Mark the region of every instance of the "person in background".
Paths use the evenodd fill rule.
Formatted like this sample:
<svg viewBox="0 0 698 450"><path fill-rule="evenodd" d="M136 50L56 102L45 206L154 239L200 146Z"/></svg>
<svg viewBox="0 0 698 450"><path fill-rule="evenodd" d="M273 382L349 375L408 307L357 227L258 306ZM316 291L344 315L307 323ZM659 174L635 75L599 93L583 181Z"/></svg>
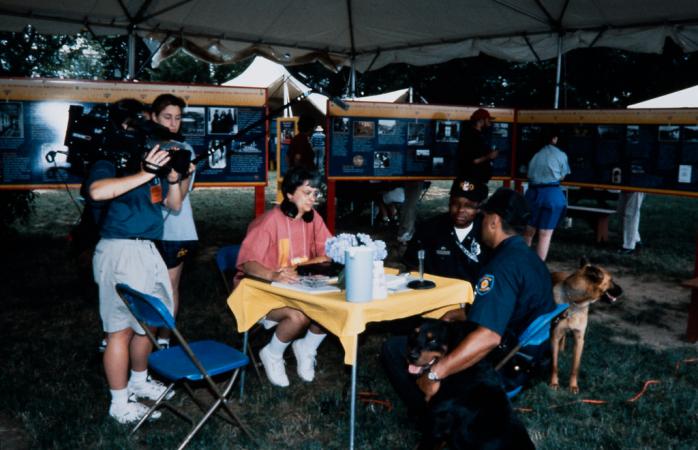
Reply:
<svg viewBox="0 0 698 450"><path fill-rule="evenodd" d="M315 157L315 153L310 141L310 134L315 126L313 119L309 116L304 115L299 118L298 125L298 133L292 138L287 155L289 168L297 167L301 167L311 171L316 169Z"/></svg>
<svg viewBox="0 0 698 450"><path fill-rule="evenodd" d="M414 227L417 215L417 206L423 191L424 185L424 181L406 181L403 186L405 199L402 207L399 212L399 222L397 234L397 242L404 247L411 240L414 233Z"/></svg>
<svg viewBox="0 0 698 450"><path fill-rule="evenodd" d="M234 282L235 287L246 276L287 283L298 282L296 267L301 264L310 264L330 261L325 254L325 242L331 235L321 217L313 208L319 194L320 176L302 167L296 167L289 170L284 176L282 184L283 203L255 219L249 226L241 247L236 266L238 270ZM301 311L287 306L270 311L260 323L267 329L277 326L270 342L260 351L259 355L269 381L276 386L285 387L290 384L286 373L283 355L290 343L297 361L297 372L302 381L311 382L315 376L316 352L327 334L318 324L314 323ZM304 338L297 339L306 329Z"/></svg>
<svg viewBox="0 0 698 450"><path fill-rule="evenodd" d="M396 186L392 183L385 183L380 186L384 187L376 192L376 203L378 207L378 212L375 218L378 227L388 228L392 226L396 228L399 226L398 205L404 204L405 200L405 194L403 186Z"/></svg>
<svg viewBox="0 0 698 450"><path fill-rule="evenodd" d="M528 173L529 185L525 197L532 214L524 236L526 243L530 246L536 233L538 234L536 252L542 261L546 260L552 236L560 220L564 216L567 205L567 200L560 186L560 182L570 173L567 155L556 146L559 138L557 131L547 130L545 137L545 145L533 156L528 166Z"/></svg>
<svg viewBox="0 0 698 450"><path fill-rule="evenodd" d="M193 188L196 165L190 164L188 176L180 176L179 184L183 197L182 205L180 211L174 211L163 205L162 212L164 220L163 236L158 246L167 267L173 290L174 308L174 316L178 313L180 301L180 283L185 260L190 258L197 246L198 238L191 205L189 193ZM182 122L182 114L186 105L183 99L170 94L162 94L155 99L151 106L151 120L167 128L171 133L179 134ZM162 149L187 150L191 152L191 159L196 158L191 146L181 140L161 144ZM170 343L170 329L163 328L159 330L158 345L168 348Z"/></svg>
<svg viewBox="0 0 698 450"><path fill-rule="evenodd" d="M457 156L456 177L462 180L468 180L474 183L483 184L487 184L492 177L493 171L493 161L498 156L499 152L494 147L490 147L487 142L485 137L485 133L491 126L494 119L486 109L480 108L473 112L470 118L469 122L463 124L458 144Z"/></svg>
<svg viewBox="0 0 698 450"><path fill-rule="evenodd" d="M93 257L93 271L95 280L99 287L100 317L107 336L107 344L103 357L104 369L111 395L109 415L122 424L138 422L150 409L136 399L141 398L156 400L166 391L165 386L149 377L147 370L152 344L115 290L115 284L124 283L135 289L160 298L169 310L173 313L173 294L166 267L153 241L162 237L163 221L161 209L163 204L175 211L180 209L182 202L179 174L171 168L164 177L157 175L170 161L169 153L156 145L143 156L134 154L140 150L130 149L133 156L126 168L120 169L110 160L101 160L94 163L81 189L84 197L90 204L96 217L101 217L100 238ZM110 105L110 118L114 126L127 129L143 119L144 106L136 99L124 99ZM151 417L158 418L162 415L157 410Z"/></svg>
<svg viewBox="0 0 698 450"><path fill-rule="evenodd" d="M324 132L322 127L318 125L315 130L310 139L312 147L315 153L315 165L320 175L324 175L325 171L325 150L326 136Z"/></svg>
<svg viewBox="0 0 698 450"><path fill-rule="evenodd" d="M641 207L646 193L639 192L629 192L621 191L619 196L618 205L618 211L621 218L623 241L622 247L618 250L618 254L631 255L635 253L638 246L642 245L639 230Z"/></svg>

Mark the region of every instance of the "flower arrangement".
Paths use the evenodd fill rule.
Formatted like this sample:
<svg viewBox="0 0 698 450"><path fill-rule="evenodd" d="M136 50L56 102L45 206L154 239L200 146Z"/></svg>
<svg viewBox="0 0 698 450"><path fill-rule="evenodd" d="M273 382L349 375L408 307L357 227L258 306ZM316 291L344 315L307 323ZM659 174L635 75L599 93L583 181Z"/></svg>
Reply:
<svg viewBox="0 0 698 450"><path fill-rule="evenodd" d="M326 255L332 259L335 263L345 264L345 252L349 247L365 246L373 249L373 257L374 261L381 261L385 259L387 255L387 251L385 242L381 240L373 240L368 234L357 233L356 235L347 233L342 233L327 240L325 244L325 249Z"/></svg>

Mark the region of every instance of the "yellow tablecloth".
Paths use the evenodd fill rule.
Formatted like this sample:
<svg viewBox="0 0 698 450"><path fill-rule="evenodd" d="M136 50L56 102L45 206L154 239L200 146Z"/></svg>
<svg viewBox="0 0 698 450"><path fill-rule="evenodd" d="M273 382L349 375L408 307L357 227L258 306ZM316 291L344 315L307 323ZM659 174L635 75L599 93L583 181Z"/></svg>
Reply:
<svg viewBox="0 0 698 450"><path fill-rule="evenodd" d="M350 365L354 363L356 355L356 337L365 330L366 324L370 322L388 321L420 314L426 317L439 318L447 311L462 303L473 303L473 293L471 285L466 281L429 275L424 278L436 282L436 288L425 290L410 290L389 294L387 299L361 303L352 303L345 301L345 291L322 294L309 294L273 286L268 283L250 279L244 279L228 298L227 302L237 321L239 331L243 332L249 329L271 310L286 306L300 310L339 338L345 352L344 363Z"/></svg>

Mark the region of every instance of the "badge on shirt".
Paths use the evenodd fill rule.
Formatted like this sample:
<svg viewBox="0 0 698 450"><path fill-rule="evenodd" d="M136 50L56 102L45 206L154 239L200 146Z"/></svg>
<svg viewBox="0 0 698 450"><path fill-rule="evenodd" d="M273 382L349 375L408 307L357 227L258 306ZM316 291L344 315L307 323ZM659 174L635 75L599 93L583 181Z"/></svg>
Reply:
<svg viewBox="0 0 698 450"><path fill-rule="evenodd" d="M444 246L442 246L436 250L435 253L440 256L450 256L451 254L450 250Z"/></svg>
<svg viewBox="0 0 698 450"><path fill-rule="evenodd" d="M495 279L494 275L489 274L485 274L478 282L476 288L476 293L479 295L486 295L492 289L494 285Z"/></svg>
<svg viewBox="0 0 698 450"><path fill-rule="evenodd" d="M151 184L150 187L150 191L151 203L154 204L161 203L163 199L162 185L158 184Z"/></svg>

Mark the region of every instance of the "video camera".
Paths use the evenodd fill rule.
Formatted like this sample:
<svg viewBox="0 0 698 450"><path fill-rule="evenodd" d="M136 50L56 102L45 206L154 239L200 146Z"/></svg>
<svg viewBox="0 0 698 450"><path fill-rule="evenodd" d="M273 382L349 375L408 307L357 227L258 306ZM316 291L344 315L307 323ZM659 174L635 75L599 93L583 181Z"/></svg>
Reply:
<svg viewBox="0 0 698 450"><path fill-rule="evenodd" d="M145 154L156 144L161 144L161 148L168 150L171 160L156 173L160 176L166 176L172 168L183 176L187 176L192 153L176 146L182 139L180 135L170 132L167 128L139 115L135 117L125 117L123 111L117 111L106 105L96 105L88 113L84 113L84 107L79 105L71 105L69 109L69 117L64 144L68 147L67 161L70 165L70 173L84 177L95 162L102 160L107 160L113 163L119 175L135 173L139 171ZM124 128L121 123L128 123L128 127Z"/></svg>

